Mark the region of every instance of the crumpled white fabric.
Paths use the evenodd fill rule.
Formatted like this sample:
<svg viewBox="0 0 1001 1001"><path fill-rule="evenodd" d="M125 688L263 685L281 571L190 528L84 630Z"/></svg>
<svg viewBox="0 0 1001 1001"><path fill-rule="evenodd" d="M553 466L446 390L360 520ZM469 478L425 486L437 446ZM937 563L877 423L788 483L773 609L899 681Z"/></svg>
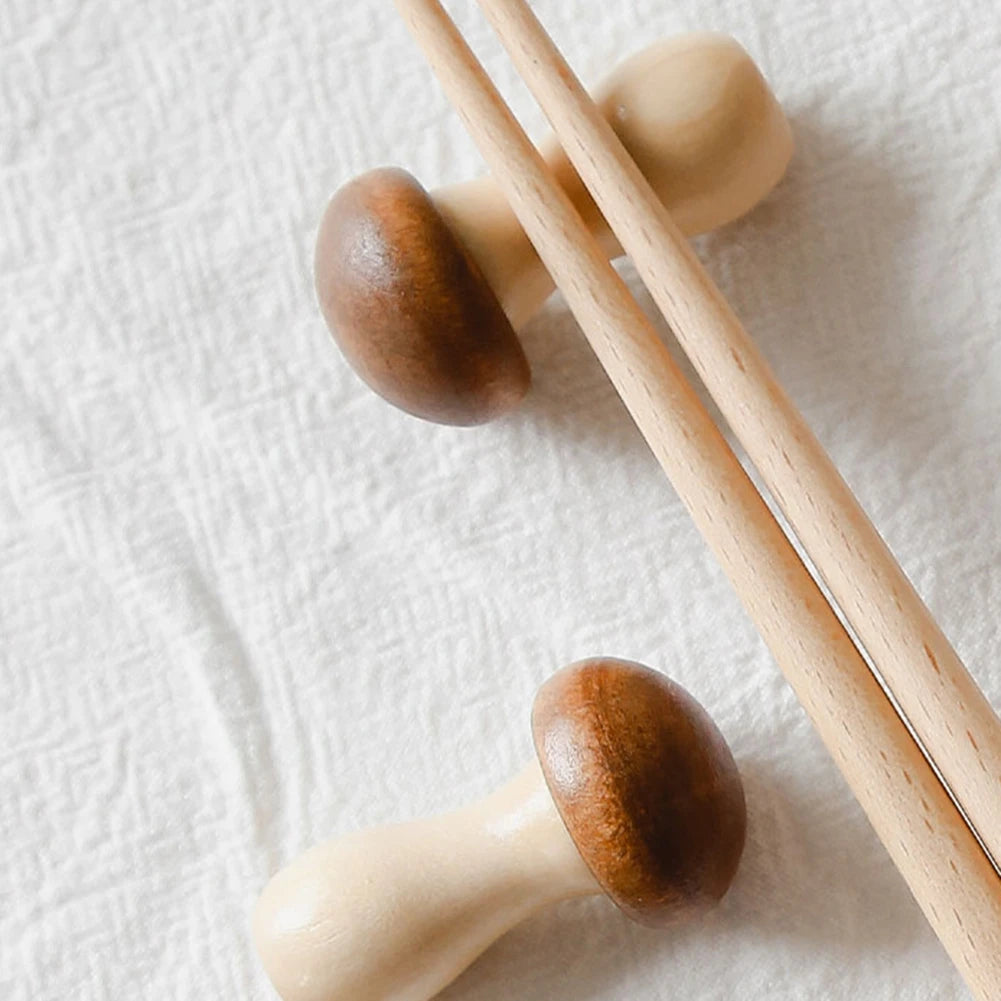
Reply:
<svg viewBox="0 0 1001 1001"><path fill-rule="evenodd" d="M740 875L724 904L703 923L662 933L638 928L601 900L557 906L508 935L445 993L448 999L961 999L964 988L557 298L524 332L536 386L521 412L477 431L435 427L404 416L370 395L336 355L316 311L310 278L313 231L327 194L357 172L387 162L406 166L431 187L481 171L479 159L390 6L376 1L6 0L0 8L0 735L0 994L13 1000L272 996L248 940L248 912L276 866L322 836L451 807L496 785L531 754L527 714L535 687L559 665L596 653L635 658L665 670L702 700L729 739L746 780L751 833ZM705 259L990 697L1001 706L1001 337L1001 63L1001 14L989 0L890 0L565 3L537 0L538 11L585 79L595 80L617 59L667 33L706 28L733 33L757 59L791 115L799 148L788 179L751 217L698 242ZM472 5L454 5L478 49L537 135L542 121Z"/></svg>

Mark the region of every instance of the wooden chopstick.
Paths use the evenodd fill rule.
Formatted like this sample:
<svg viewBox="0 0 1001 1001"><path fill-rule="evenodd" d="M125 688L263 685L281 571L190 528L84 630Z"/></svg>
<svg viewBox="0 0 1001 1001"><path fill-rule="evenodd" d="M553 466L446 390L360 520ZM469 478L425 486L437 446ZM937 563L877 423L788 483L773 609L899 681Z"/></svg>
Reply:
<svg viewBox="0 0 1001 1001"><path fill-rule="evenodd" d="M924 748L996 863L1001 863L1001 722L829 457L774 376L760 352L637 167L524 0L478 0L553 127L568 156L740 443L759 472Z"/></svg>
<svg viewBox="0 0 1001 1001"><path fill-rule="evenodd" d="M1001 881L820 591L657 334L612 267L437 0L396 0L398 7L480 149L525 230L568 302L592 347L731 582L949 954L978 998L995 998L1001 979ZM525 25L516 19L519 36Z"/></svg>

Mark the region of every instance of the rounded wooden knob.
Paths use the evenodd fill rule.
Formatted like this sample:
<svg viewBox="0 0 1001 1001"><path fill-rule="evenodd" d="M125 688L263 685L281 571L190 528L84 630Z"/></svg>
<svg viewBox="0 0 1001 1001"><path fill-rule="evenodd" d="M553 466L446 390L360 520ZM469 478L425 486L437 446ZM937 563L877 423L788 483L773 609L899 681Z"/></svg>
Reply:
<svg viewBox="0 0 1001 1001"><path fill-rule="evenodd" d="M315 260L315 280L322 311L345 355L371 387L402 409L428 419L451 424L479 424L515 406L530 385L528 366L515 334L554 289L549 276L507 204L489 177L427 193L403 171L377 170L352 181L333 196L321 221ZM751 210L783 176L792 152L791 130L781 108L751 58L733 39L717 35L694 33L658 43L626 60L601 86L595 96L606 117L682 230L692 235L718 227ZM561 150L551 143L542 150L553 171L611 258L622 250Z"/></svg>
<svg viewBox="0 0 1001 1001"><path fill-rule="evenodd" d="M685 690L660 673L636 664L614 660L597 660L580 663L555 675L538 692L532 714L533 735L540 764L555 805L586 864L609 897L633 919L650 926L674 923L722 899L734 876L744 844L746 817L742 785L730 751L711 718Z"/></svg>
<svg viewBox="0 0 1001 1001"><path fill-rule="evenodd" d="M707 714L684 690L653 670L627 661L601 659L581 662L559 672L539 690L531 718L538 760L491 796L448 815L354 834L317 846L276 874L260 896L254 915L254 938L265 968L284 1001L425 1001L445 986L498 936L540 907L568 897L606 892L630 917L648 924L668 924L696 913L725 894L735 872L744 842L746 815L741 781L728 747Z"/></svg>
<svg viewBox="0 0 1001 1001"><path fill-rule="evenodd" d="M386 168L369 172L341 187L329 204L319 231L316 253L316 282L323 312L346 358L377 393L406 411L434 421L458 425L482 423L515 406L529 387L531 373L520 342L474 258L455 236L430 197L414 178L402 170Z"/></svg>

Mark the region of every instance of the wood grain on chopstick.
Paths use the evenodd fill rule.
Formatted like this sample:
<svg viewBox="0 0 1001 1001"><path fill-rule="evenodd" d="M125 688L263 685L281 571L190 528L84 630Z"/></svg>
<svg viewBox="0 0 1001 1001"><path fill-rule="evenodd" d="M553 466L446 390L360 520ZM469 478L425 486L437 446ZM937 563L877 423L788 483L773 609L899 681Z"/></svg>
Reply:
<svg viewBox="0 0 1001 1001"><path fill-rule="evenodd" d="M813 580L653 328L611 266L437 0L395 0L489 165L637 424L717 558L945 947L979 999L996 998L1001 978L1001 881Z"/></svg>

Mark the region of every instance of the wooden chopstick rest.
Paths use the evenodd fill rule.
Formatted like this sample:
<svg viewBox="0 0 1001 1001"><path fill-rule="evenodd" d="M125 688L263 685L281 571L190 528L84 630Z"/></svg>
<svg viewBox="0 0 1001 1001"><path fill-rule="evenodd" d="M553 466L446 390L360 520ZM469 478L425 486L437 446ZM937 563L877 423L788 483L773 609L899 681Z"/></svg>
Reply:
<svg viewBox="0 0 1001 1001"><path fill-rule="evenodd" d="M351 181L334 195L321 221L315 257L315 282L323 313L345 356L372 388L402 409L428 419L453 424L480 424L514 407L530 386L529 368L515 333L553 290L553 282L491 177L427 193L412 176L398 169L378 169ZM783 176L792 151L791 132L779 104L748 54L732 38L694 33L656 44L625 61L597 91L602 112L685 233L691 235L721 226L752 209ZM559 146L551 141L545 155L559 181L610 258L622 250Z"/></svg>
<svg viewBox="0 0 1001 1001"><path fill-rule="evenodd" d="M665 925L691 917L722 898L734 877L744 843L746 818L743 788L730 750L710 717L684 689L649 667L614 659L593 659L562 669L541 687L532 706L532 729L537 760L491 796L449 815L357 833L314 847L276 875L263 891L254 915L254 939L268 974L284 1001L423 1001L442 989L496 938L537 909L561 899L605 892L628 916L647 925Z"/></svg>

